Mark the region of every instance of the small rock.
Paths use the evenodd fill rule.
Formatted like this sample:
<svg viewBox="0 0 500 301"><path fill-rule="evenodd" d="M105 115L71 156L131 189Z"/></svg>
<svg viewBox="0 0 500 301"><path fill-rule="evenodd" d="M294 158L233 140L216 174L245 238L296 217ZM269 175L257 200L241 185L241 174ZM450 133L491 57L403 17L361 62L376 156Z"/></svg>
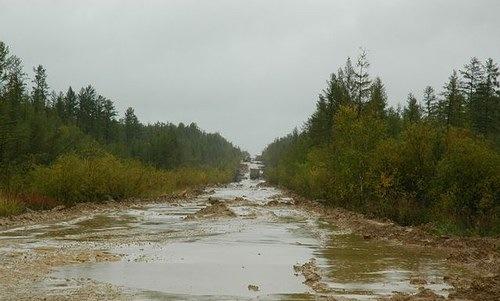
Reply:
<svg viewBox="0 0 500 301"><path fill-rule="evenodd" d="M259 291L259 287L257 285L253 285L252 284L248 285L248 290L253 291Z"/></svg>

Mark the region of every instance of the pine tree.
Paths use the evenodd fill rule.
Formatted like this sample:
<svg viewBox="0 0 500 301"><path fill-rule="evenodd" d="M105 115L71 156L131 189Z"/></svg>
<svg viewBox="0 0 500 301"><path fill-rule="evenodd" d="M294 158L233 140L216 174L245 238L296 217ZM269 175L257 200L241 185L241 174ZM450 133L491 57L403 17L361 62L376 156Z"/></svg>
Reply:
<svg viewBox="0 0 500 301"><path fill-rule="evenodd" d="M63 93L62 92L56 93L54 92L53 91L51 99L52 97L53 108L58 116L61 118L64 118L65 114L65 97Z"/></svg>
<svg viewBox="0 0 500 301"><path fill-rule="evenodd" d="M66 93L64 100L64 115L60 117L62 117L66 120L71 121L75 121L77 117L78 109L78 101L77 96L73 90L72 87L69 87Z"/></svg>
<svg viewBox="0 0 500 301"><path fill-rule="evenodd" d="M339 82L338 78L335 74L331 74L330 78L327 82L327 88L322 91L316 104L316 109L306 124L307 130L310 134L314 144L316 145L326 143L330 141L332 134L333 119L335 114L338 110L345 100L344 90Z"/></svg>
<svg viewBox="0 0 500 301"><path fill-rule="evenodd" d="M369 97L371 80L369 79L368 69L370 65L367 59L367 55L366 50L362 49L361 48L361 52L358 57L356 63L356 68L354 72L355 77L356 97L356 102L358 109L358 114L360 113L364 103L366 102L368 97Z"/></svg>
<svg viewBox="0 0 500 301"><path fill-rule="evenodd" d="M498 93L499 83L498 79L499 75L499 68L490 57L484 64L484 77L482 82L478 84L477 92L472 103L470 105L470 113L472 122L472 126L475 131L482 134L487 135L491 134L498 135L500 114L500 99Z"/></svg>
<svg viewBox="0 0 500 301"><path fill-rule="evenodd" d="M500 74L499 68L497 64L490 58L489 58L484 65L485 80L485 84L489 91L492 95L497 91L500 86L500 84L498 78Z"/></svg>
<svg viewBox="0 0 500 301"><path fill-rule="evenodd" d="M102 128L101 133L102 139L107 143L111 142L112 134L113 129L112 128L115 121L115 117L117 113L115 109L112 101L100 95L99 95L97 99L99 110L99 122Z"/></svg>
<svg viewBox="0 0 500 301"><path fill-rule="evenodd" d="M459 82L457 72L454 70L451 75L448 82L444 87L443 98L439 103L440 117L446 125L451 126L462 126L464 123L464 98L460 90Z"/></svg>
<svg viewBox="0 0 500 301"><path fill-rule="evenodd" d="M464 79L461 83L461 87L464 94L467 98L467 102L471 102L474 95L477 90L478 86L483 80L484 73L480 61L476 57L472 57L468 65L467 63L464 67L464 70L461 70L460 72Z"/></svg>
<svg viewBox="0 0 500 301"><path fill-rule="evenodd" d="M423 96L423 103L425 107L425 111L426 117L431 119L436 117L437 109L437 98L435 94L434 88L430 87L432 86L428 86L424 89Z"/></svg>
<svg viewBox="0 0 500 301"><path fill-rule="evenodd" d="M385 118L385 111L387 104L387 97L384 85L379 77L377 77L371 86L370 91L370 99L367 105L367 111L371 114L379 118Z"/></svg>
<svg viewBox="0 0 500 301"><path fill-rule="evenodd" d="M7 73L9 61L9 49L7 45L4 42L0 41L0 97L2 93L4 88L5 83L7 80Z"/></svg>
<svg viewBox="0 0 500 301"><path fill-rule="evenodd" d="M138 133L140 129L140 125L137 117L134 112L134 108L128 107L125 113L124 123L125 127L125 135L126 141L127 143L131 143L134 139L138 137ZM180 129L181 127L182 123L178 125Z"/></svg>
<svg viewBox="0 0 500 301"><path fill-rule="evenodd" d="M46 72L45 68L41 65L40 65L32 69L35 73L34 79L33 81L34 85L32 89L32 100L36 111L40 111L45 108L47 104L47 100L49 92L49 88L46 80L47 78Z"/></svg>
<svg viewBox="0 0 500 301"><path fill-rule="evenodd" d="M338 80L341 85L344 92L344 98L343 103L354 103L356 99L356 93L357 89L356 84L354 67L353 67L351 59L347 58L344 68L338 70Z"/></svg>
<svg viewBox="0 0 500 301"><path fill-rule="evenodd" d="M415 96L411 93L409 93L407 99L407 107L404 109L403 116L406 122L411 123L419 122L421 119L421 108Z"/></svg>
<svg viewBox="0 0 500 301"><path fill-rule="evenodd" d="M94 88L90 85L81 89L78 95L78 108L77 119L78 125L85 133L92 134L96 134L96 128L99 126L96 124L98 108L97 103L97 94Z"/></svg>
<svg viewBox="0 0 500 301"><path fill-rule="evenodd" d="M20 109L21 104L24 100L25 84L24 82L25 74L22 69L22 60L15 56L11 56L9 60L7 74L7 82L4 94L4 98L8 107L8 113L12 121L16 121L22 113Z"/></svg>

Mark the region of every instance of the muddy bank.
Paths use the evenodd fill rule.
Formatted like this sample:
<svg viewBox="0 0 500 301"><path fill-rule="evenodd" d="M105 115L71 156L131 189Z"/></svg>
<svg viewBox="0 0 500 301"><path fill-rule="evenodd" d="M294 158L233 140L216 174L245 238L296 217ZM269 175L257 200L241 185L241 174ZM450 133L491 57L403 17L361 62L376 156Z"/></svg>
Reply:
<svg viewBox="0 0 500 301"><path fill-rule="evenodd" d="M96 282L89 279L65 279L57 286L69 288L62 295L55 293L48 296L45 291L41 294L35 284L40 281L46 278L53 268L74 264L119 261L121 256L104 251L88 249L72 249L47 247L43 247L19 252L12 252L7 256L0 259L0 299L6 300L98 300L103 297L109 300L122 297L119 288L106 284Z"/></svg>
<svg viewBox="0 0 500 301"><path fill-rule="evenodd" d="M17 215L5 217L0 217L0 231L13 227L22 226L28 226L41 223L54 222L58 222L76 218L84 215L103 212L113 210L121 210L138 206L143 206L148 204L161 203L172 203L181 202L185 199L194 198L205 192L201 187L196 189L188 189L172 194L149 198L134 198L115 201L78 203L71 206L67 206L61 205L48 210L34 211L30 211Z"/></svg>
<svg viewBox="0 0 500 301"><path fill-rule="evenodd" d="M424 227L404 227L387 220L379 220L366 218L363 214L353 212L340 208L331 208L317 201L309 200L291 192L287 192L284 196L294 199L294 205L306 211L313 212L321 215L330 223L342 229L348 229L368 240L378 240L395 242L411 248L429 248L443 251L448 255L446 259L447 264L454 267L467 270L466 277L448 276L444 280L454 288L448 297L451 300L500 300L500 273L499 238L481 237L438 236L431 233ZM394 295L392 300L441 300L439 296L435 296L424 290L412 296L402 295Z"/></svg>

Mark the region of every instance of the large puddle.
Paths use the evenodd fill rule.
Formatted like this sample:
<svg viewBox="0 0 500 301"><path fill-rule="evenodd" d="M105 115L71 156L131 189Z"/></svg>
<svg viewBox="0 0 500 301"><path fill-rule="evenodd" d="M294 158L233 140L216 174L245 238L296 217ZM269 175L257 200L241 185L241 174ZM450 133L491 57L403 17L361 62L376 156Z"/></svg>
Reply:
<svg viewBox="0 0 500 301"><path fill-rule="evenodd" d="M86 245L122 254L123 260L116 262L94 263L72 265L57 269L45 286L57 285L58 289L64 289L64 279L88 278L122 287L138 300L220 300L249 299L272 300L314 300L310 288L303 284L304 278L294 274L293 265L316 258L318 263L327 273L324 280L336 297L359 300L370 299L388 295L394 292L416 292L419 286L430 288L440 294L446 295L448 287L443 281L443 276L448 274L444 263L443 254L425 252L377 242L369 241L331 227L320 218L286 206L262 206L281 193L277 189L260 185L261 181L248 179L248 173L244 180L217 189L190 201L177 204L158 204L89 216L65 222L12 229L0 233L0 252L17 248L29 249L37 246ZM224 200L238 216L230 218L183 220L186 215L193 213L206 206L209 197ZM411 284L410 278L426 279L427 284ZM249 285L258 286L258 291L250 290ZM244 199L235 201L236 196Z"/></svg>

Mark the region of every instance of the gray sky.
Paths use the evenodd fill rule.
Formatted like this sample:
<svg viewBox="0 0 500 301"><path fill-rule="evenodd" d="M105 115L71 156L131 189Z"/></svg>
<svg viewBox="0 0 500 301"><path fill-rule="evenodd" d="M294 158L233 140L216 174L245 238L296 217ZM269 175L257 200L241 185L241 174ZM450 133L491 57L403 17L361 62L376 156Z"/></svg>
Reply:
<svg viewBox="0 0 500 301"><path fill-rule="evenodd" d="M11 51L22 58L27 72L36 64L43 64L47 69L51 88L58 90L92 84L103 95L115 101L121 114L127 106L132 106L142 121L195 122L206 131L217 131L242 148L255 154L275 138L302 124L313 111L317 95L325 87L325 80L350 56L355 57L360 46L368 49L372 75L380 75L386 86L391 105L403 102L411 90L418 96L427 84L440 89L453 68L460 68L473 56L483 59L491 57L500 64L500 1L457 0L313 1L270 0L254 1L218 0L138 1L42 1L0 0L0 39L10 45Z"/></svg>

